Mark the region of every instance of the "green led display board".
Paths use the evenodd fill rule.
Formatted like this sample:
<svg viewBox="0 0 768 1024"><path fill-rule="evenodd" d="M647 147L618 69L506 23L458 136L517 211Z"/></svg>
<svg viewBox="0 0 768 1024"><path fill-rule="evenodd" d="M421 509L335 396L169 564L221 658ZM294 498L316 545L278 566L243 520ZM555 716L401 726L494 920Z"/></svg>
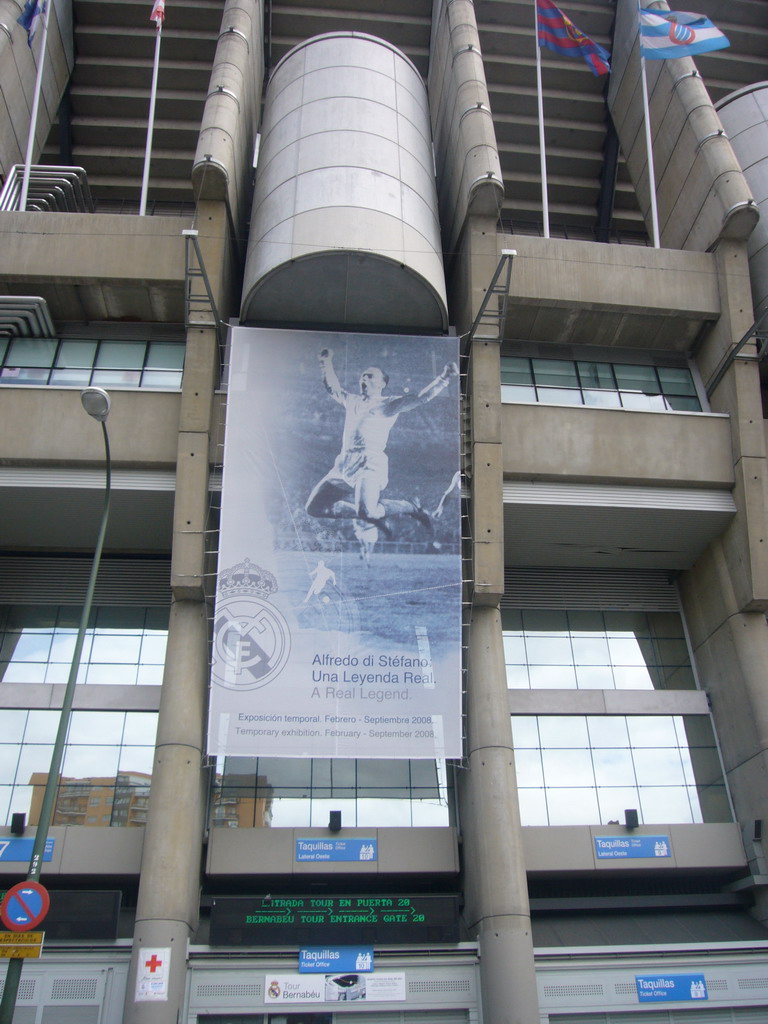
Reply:
<svg viewBox="0 0 768 1024"><path fill-rule="evenodd" d="M315 945L335 942L339 944L436 943L454 943L459 941L458 898L454 896L364 896L214 897L211 904L210 945Z"/></svg>

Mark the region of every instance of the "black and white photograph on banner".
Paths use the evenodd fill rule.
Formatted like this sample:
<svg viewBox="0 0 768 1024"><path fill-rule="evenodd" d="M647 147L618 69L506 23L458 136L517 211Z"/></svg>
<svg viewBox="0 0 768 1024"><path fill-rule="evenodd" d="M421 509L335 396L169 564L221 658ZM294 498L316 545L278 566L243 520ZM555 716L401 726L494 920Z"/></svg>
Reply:
<svg viewBox="0 0 768 1024"><path fill-rule="evenodd" d="M352 334L234 327L231 331L219 559L213 650L209 752L230 755L434 758L460 756L460 641L461 597L458 344L456 338Z"/></svg>

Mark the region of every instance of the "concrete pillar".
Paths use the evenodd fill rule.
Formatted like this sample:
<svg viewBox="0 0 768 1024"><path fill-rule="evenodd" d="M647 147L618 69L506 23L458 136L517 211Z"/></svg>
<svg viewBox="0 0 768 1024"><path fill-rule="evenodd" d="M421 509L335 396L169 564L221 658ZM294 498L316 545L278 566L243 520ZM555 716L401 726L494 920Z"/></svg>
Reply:
<svg viewBox="0 0 768 1024"><path fill-rule="evenodd" d="M465 917L479 940L483 1019L494 1024L534 1024L539 1018L530 917L503 652L500 613L497 607L474 607L470 622L468 662L468 770L460 773L461 819L466 904Z"/></svg>
<svg viewBox="0 0 768 1024"><path fill-rule="evenodd" d="M196 927L199 903L201 844L204 806L203 739L204 706L207 689L207 628L206 605L200 601L176 600L172 606L148 819L145 835L132 959L125 1004L124 1024L176 1024L185 996L187 943ZM137 978L144 978L153 954L164 965L155 970L156 979L167 978L165 998L149 1001L137 1000Z"/></svg>

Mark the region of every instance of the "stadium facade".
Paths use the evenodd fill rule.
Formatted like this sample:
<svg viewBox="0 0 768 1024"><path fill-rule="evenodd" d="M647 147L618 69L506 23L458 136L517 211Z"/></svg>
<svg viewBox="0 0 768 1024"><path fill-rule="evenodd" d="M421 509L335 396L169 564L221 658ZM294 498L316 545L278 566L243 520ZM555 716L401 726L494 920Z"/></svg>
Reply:
<svg viewBox="0 0 768 1024"><path fill-rule="evenodd" d="M313 7L288 0L192 0L166 8L147 215L138 215L155 33L146 0L59 0L52 6L28 209L18 199L40 42L27 46L18 0L0 0L0 167L5 185L0 213L0 629L0 870L6 888L24 879L102 507L104 455L101 433L80 407L80 389L98 385L111 393L112 508L42 879L52 896L43 956L24 963L15 1019L18 1023L274 1024L513 1024L755 1024L768 1016L768 486L759 319L768 293L764 207L768 190L768 6L758 0L695 0L731 40L727 50L647 64L660 244L652 236L637 25L633 0L572 0L565 13L613 55L610 77L594 77L586 63L543 51L549 229L543 224L533 0L360 0ZM283 756L254 735L250 755L205 743L217 583L266 593L271 583L249 565L217 565L229 364L237 337L305 338L318 390L333 338L381 345L381 359L438 340L457 344L461 385L461 482L431 476L430 429L454 382L449 369L404 369L405 356L388 360L393 388L432 389L427 406L393 428L390 479L400 438L400 503L389 525L319 516L304 492L290 496L291 529L316 566L303 608L324 617L319 570L359 556L371 580L386 562L406 574L397 628L438 560L462 555L463 590L452 642L463 658L462 757L382 758L363 741L352 756ZM299 439L308 452L329 432L318 400ZM344 386L366 367L336 357ZM378 717L398 719L381 680ZM354 630L373 629L360 600ZM336 686L327 661L317 680Z"/></svg>

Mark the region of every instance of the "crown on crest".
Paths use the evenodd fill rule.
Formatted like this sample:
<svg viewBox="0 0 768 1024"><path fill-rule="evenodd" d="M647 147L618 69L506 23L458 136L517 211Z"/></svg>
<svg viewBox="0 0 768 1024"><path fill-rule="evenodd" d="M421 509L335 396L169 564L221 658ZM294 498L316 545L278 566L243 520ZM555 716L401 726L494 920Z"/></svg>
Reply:
<svg viewBox="0 0 768 1024"><path fill-rule="evenodd" d="M218 579L218 591L223 595L253 595L267 599L279 589L276 578L272 573L252 563L248 557L244 561L230 568L220 571Z"/></svg>

